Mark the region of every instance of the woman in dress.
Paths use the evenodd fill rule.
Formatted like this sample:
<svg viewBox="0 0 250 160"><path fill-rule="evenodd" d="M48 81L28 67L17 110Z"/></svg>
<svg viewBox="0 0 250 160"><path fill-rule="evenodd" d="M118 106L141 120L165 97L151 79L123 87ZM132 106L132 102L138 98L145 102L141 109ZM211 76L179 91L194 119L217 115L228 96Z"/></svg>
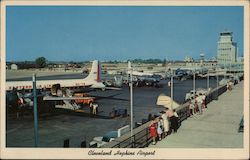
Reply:
<svg viewBox="0 0 250 160"><path fill-rule="evenodd" d="M153 140L153 145L157 144L156 143L157 131L157 124L156 120L152 120L154 121L151 121L150 128L150 136Z"/></svg>
<svg viewBox="0 0 250 160"><path fill-rule="evenodd" d="M168 135L169 131L169 121L167 116L165 112L161 115L163 121L163 125L164 137Z"/></svg>
<svg viewBox="0 0 250 160"><path fill-rule="evenodd" d="M159 139L160 140L161 140L163 131L162 129L163 127L163 121L161 117L159 118L157 118L157 132Z"/></svg>

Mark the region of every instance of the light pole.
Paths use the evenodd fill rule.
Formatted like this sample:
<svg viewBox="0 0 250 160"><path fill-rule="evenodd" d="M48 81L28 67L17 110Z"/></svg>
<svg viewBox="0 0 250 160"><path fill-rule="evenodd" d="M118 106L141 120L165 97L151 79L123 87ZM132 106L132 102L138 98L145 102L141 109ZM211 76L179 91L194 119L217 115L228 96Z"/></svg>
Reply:
<svg viewBox="0 0 250 160"><path fill-rule="evenodd" d="M133 147L133 77L132 73L133 71L130 60L128 63L128 69L130 72L130 114L131 122L130 126L131 132L130 130L131 135L130 133L131 139L131 143Z"/></svg>
<svg viewBox="0 0 250 160"><path fill-rule="evenodd" d="M172 69L171 74L171 84L170 82L171 86L171 109L173 109L173 84L174 86L173 79L174 73Z"/></svg>
<svg viewBox="0 0 250 160"><path fill-rule="evenodd" d="M218 100L219 92L219 79L218 74L217 72L216 78L216 82L217 88L216 86L217 90L217 99L215 100Z"/></svg>
<svg viewBox="0 0 250 160"><path fill-rule="evenodd" d="M196 91L195 81L196 77L195 74L195 70L194 68L193 75L193 97L195 100L195 91L196 93L195 89Z"/></svg>
<svg viewBox="0 0 250 160"><path fill-rule="evenodd" d="M32 81L33 79L33 98L34 96L33 101L33 105L34 121L34 131L35 143L35 147L38 147L38 125L37 110L37 101L36 86L36 74L33 74Z"/></svg>
<svg viewBox="0 0 250 160"><path fill-rule="evenodd" d="M207 90L209 90L209 71L208 69L207 76Z"/></svg>

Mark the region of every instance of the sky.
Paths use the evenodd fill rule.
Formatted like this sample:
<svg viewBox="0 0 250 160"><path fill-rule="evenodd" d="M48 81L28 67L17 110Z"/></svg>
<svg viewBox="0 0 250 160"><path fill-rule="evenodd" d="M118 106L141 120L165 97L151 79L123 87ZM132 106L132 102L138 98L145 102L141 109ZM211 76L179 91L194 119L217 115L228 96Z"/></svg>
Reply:
<svg viewBox="0 0 250 160"><path fill-rule="evenodd" d="M151 58L155 59L183 60L185 56L190 56L198 60L200 53L204 53L206 59L217 56L217 43L219 39L219 33L227 30L233 32L233 41L237 42L238 46L239 55L243 55L243 7L239 6L216 6L212 7L172 6L7 6L6 13L6 61L30 61L34 60L38 57L43 56L50 61L67 61L108 60L147 59Z"/></svg>

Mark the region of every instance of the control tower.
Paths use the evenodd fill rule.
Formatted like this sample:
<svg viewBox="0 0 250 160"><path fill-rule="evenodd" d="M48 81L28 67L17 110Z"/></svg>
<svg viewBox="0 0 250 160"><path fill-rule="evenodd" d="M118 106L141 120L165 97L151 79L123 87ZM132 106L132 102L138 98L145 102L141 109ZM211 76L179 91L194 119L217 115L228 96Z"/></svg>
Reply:
<svg viewBox="0 0 250 160"><path fill-rule="evenodd" d="M227 66L235 63L236 61L237 63L237 43L233 42L233 38L232 36L233 32L225 31L223 32L221 32L220 35L218 43L217 51L218 63L220 65Z"/></svg>

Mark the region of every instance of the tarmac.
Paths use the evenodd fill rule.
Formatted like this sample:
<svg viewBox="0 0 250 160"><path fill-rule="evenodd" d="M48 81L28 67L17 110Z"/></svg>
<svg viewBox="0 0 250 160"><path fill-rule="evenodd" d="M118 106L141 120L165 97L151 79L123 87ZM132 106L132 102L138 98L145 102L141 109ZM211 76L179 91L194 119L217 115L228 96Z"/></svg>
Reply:
<svg viewBox="0 0 250 160"><path fill-rule="evenodd" d="M208 104L205 110L202 115L196 115L183 121L177 133L173 133L162 140L157 142L156 145L149 145L149 148L243 148L243 132L238 132L239 125L243 114L243 85L244 81L241 81L238 85L234 86L233 91L227 91L220 96L218 100L215 100Z"/></svg>
<svg viewBox="0 0 250 160"><path fill-rule="evenodd" d="M39 147L63 147L63 140L70 138L70 147L80 147L80 142L85 141L89 143L94 137L101 136L110 131L115 130L125 125L130 124L130 117L110 119L104 118L107 117L114 107L117 109L127 109L130 114L129 88L125 86L120 90L95 91L88 93L92 96L96 97L96 100L99 105L99 113L100 117L98 118L86 116L85 114L79 115L55 113L45 113L49 115L42 116L38 118L39 136ZM148 113L155 114L164 109L163 107L156 105L156 99L161 93L165 93L166 95L170 95L170 89L167 85L167 80L163 80L159 83L164 87L157 88L153 87L134 87L134 122L141 122L142 119L148 119ZM32 114L16 119L8 115L7 114L6 133L6 147L33 147L34 143L34 138L33 119ZM185 81L176 81L174 91L174 98L177 102L182 103L186 93L192 89L192 80L187 80ZM76 78L80 78L84 75L78 73L61 76L59 75L38 77L39 79L43 79ZM196 80L196 88L206 88L206 79ZM216 86L215 79L211 78L210 84L211 88ZM89 107L86 106L84 109L86 113L89 113ZM10 79L14 77L6 77ZM27 80L27 77L22 78ZM15 78L20 80L21 78Z"/></svg>

